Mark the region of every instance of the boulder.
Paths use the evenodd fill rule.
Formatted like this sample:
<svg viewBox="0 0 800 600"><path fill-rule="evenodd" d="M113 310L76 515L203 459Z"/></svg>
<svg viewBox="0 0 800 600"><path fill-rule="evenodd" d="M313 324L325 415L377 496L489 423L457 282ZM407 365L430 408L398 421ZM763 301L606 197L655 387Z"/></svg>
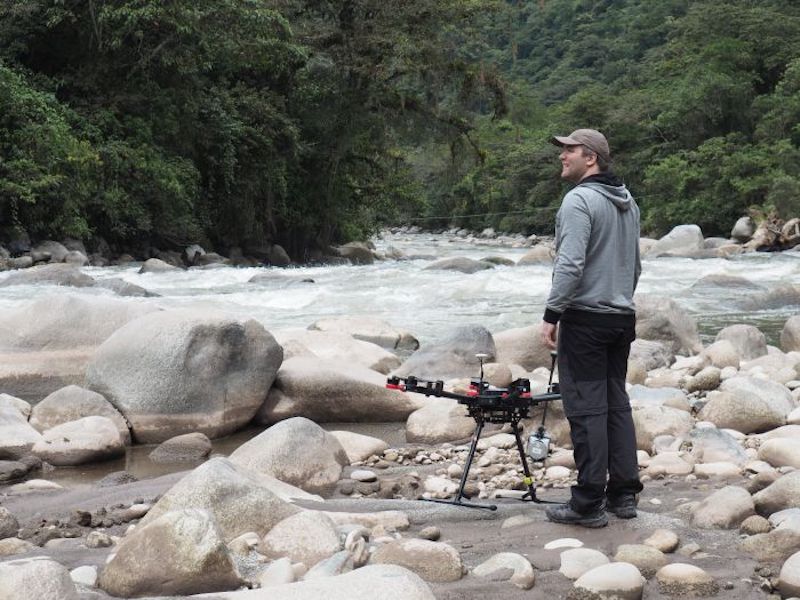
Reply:
<svg viewBox="0 0 800 600"><path fill-rule="evenodd" d="M697 462L705 463L726 462L742 466L750 459L747 454L735 438L728 433L716 428L707 427L693 429L690 434L690 438L692 445L692 457Z"/></svg>
<svg viewBox="0 0 800 600"><path fill-rule="evenodd" d="M285 361L278 372L276 380L266 400L256 413L255 422L265 424L275 423L288 418L302 416L317 422L384 422L403 421L424 402L420 395L386 388L386 377L369 369L340 362L326 361L305 356L296 356Z"/></svg>
<svg viewBox="0 0 800 600"><path fill-rule="evenodd" d="M459 580L463 573L463 564L459 553L451 546L445 543L418 539L401 539L378 546L370 559L370 564L392 564L404 567L415 573L427 582L450 582Z"/></svg>
<svg viewBox="0 0 800 600"><path fill-rule="evenodd" d="M800 508L800 469L786 474L782 476L773 483L755 494L753 498L757 512L763 516L768 516L775 512L791 508Z"/></svg>
<svg viewBox="0 0 800 600"><path fill-rule="evenodd" d="M276 524L264 537L259 552L270 558L288 557L293 563L301 562L309 568L320 561L330 557L343 548L334 522L326 514L315 511L304 511L290 516Z"/></svg>
<svg viewBox="0 0 800 600"><path fill-rule="evenodd" d="M234 464L226 458L212 458L189 473L164 494L141 521L140 527L171 511L193 508L206 510L213 516L226 542L251 531L263 536L278 522L300 510L289 502L294 498L314 499L301 490L285 484L271 477L255 473Z"/></svg>
<svg viewBox="0 0 800 600"><path fill-rule="evenodd" d="M788 558L782 566L779 576L778 588L783 598L800 597L800 550Z"/></svg>
<svg viewBox="0 0 800 600"><path fill-rule="evenodd" d="M702 351L702 345L700 341L695 320L673 300L669 298L645 294L640 294L635 297L637 311L636 334L638 338L663 342L669 345L672 354L695 354Z"/></svg>
<svg viewBox="0 0 800 600"><path fill-rule="evenodd" d="M758 459L766 462L775 467L783 467L788 466L796 469L800 469L800 438L794 437L790 438L776 438L767 440L762 443L758 450Z"/></svg>
<svg viewBox="0 0 800 600"><path fill-rule="evenodd" d="M430 398L424 406L410 415L406 423L406 441L415 443L435 444L465 439L470 437L475 429L475 422L468 414L466 407L454 400L443 398Z"/></svg>
<svg viewBox="0 0 800 600"><path fill-rule="evenodd" d="M368 368L382 374L386 374L400 365L401 361L396 355L376 344L356 339L347 333L331 331L285 330L276 332L276 339L282 346L290 341L300 343L321 359Z"/></svg>
<svg viewBox="0 0 800 600"><path fill-rule="evenodd" d="M335 437L308 419L301 417L294 417L276 424L236 449L230 456L231 462L270 476L313 493L328 491L334 486L341 476L343 466L348 464L347 456L341 445Z"/></svg>
<svg viewBox="0 0 800 600"><path fill-rule="evenodd" d="M633 407L662 406L687 411L689 406L686 393L678 388L667 387L652 388L637 384L632 386L628 391L630 402Z"/></svg>
<svg viewBox="0 0 800 600"><path fill-rule="evenodd" d="M47 296L0 314L0 389L26 400L38 401L54 391L70 384L82 385L85 379L86 367L96 348L118 328L133 319L159 309L152 306L132 303L106 297L64 294L55 296Z"/></svg>
<svg viewBox="0 0 800 600"><path fill-rule="evenodd" d="M152 297L159 295L149 291L142 287L119 278L109 278L98 281L95 287L109 289L119 296L128 297Z"/></svg>
<svg viewBox="0 0 800 600"><path fill-rule="evenodd" d="M229 434L249 422L265 399L283 358L282 349L261 324L253 320L243 322L220 314L179 309L149 314L119 329L97 349L87 369L87 386L105 396L127 419L137 440L143 443L159 442L180 434L199 431L213 438Z"/></svg>
<svg viewBox="0 0 800 600"><path fill-rule="evenodd" d="M653 478L672 475L686 475L692 472L694 468L694 462L688 454L681 452L674 452L666 451L658 454L649 460L645 473Z"/></svg>
<svg viewBox="0 0 800 600"><path fill-rule="evenodd" d="M203 433L195 432L174 437L163 442L150 453L149 457L151 461L158 463L193 462L202 460L209 456L212 450L212 444L210 439Z"/></svg>
<svg viewBox="0 0 800 600"><path fill-rule="evenodd" d="M743 412L737 419L746 427L748 422L752 424L750 430L742 429L726 424L721 425L712 420L719 427L736 429L745 433L752 431L761 431L783 425L788 415L795 407L795 403L789 390L782 384L760 378L743 376L736 376L725 380L720 387L720 391L730 393L738 399L734 402L737 409ZM726 418L723 414L717 418ZM731 415L726 420L733 420Z"/></svg>
<svg viewBox="0 0 800 600"><path fill-rule="evenodd" d="M795 315L789 318L785 323L780 336L781 349L785 352L800 351L800 316Z"/></svg>
<svg viewBox="0 0 800 600"><path fill-rule="evenodd" d="M560 557L560 565L559 572L569 579L576 580L580 578L585 573L597 567L608 564L610 561L608 557L598 550L586 548L571 548L561 552Z"/></svg>
<svg viewBox="0 0 800 600"><path fill-rule="evenodd" d="M518 553L502 552L494 555L473 569L471 574L481 577L497 577L498 572L502 571L511 572L507 578L517 587L526 590L533 588L535 581L535 575L533 567L528 559Z"/></svg>
<svg viewBox="0 0 800 600"><path fill-rule="evenodd" d="M464 257L447 257L435 261L423 269L426 270L442 270L457 271L466 274L472 274L480 271L494 268L496 266L490 262L480 261Z"/></svg>
<svg viewBox="0 0 800 600"><path fill-rule="evenodd" d="M151 594L168 595L186 595L235 589L242 583L221 533L209 512L197 509L186 509L167 513L144 525L140 525L131 533L121 540L114 555L101 572L98 582L99 587L113 596L133 597Z"/></svg>
<svg viewBox="0 0 800 600"><path fill-rule="evenodd" d="M391 374L401 376L413 375L421 379L442 380L478 376L480 365L475 354L487 354L486 362L496 362L496 349L494 339L487 329L478 325L468 325L456 328L444 339L437 344L422 348L416 352Z"/></svg>
<svg viewBox="0 0 800 600"><path fill-rule="evenodd" d="M70 385L55 391L34 406L30 419L30 424L40 432L47 430L62 424L90 416L101 416L110 419L116 427L124 443L128 445L132 442L127 422L118 411L100 394L74 385Z"/></svg>
<svg viewBox="0 0 800 600"><path fill-rule="evenodd" d="M661 367L668 367L674 360L674 353L671 349L671 344L652 340L636 339L631 345L629 360L640 363L647 372Z"/></svg>
<svg viewBox="0 0 800 600"><path fill-rule="evenodd" d="M14 515L9 512L7 508L0 506L0 540L17 536L19 529L19 524Z"/></svg>
<svg viewBox="0 0 800 600"><path fill-rule="evenodd" d="M752 535L742 540L739 545L740 549L761 562L768 563L781 563L800 550L800 529L788 528L776 528L768 533Z"/></svg>
<svg viewBox="0 0 800 600"><path fill-rule="evenodd" d="M67 569L56 561L44 556L37 556L30 558L14 560L0 563L0 598L11 600L79 600L80 597Z"/></svg>
<svg viewBox="0 0 800 600"><path fill-rule="evenodd" d="M8 405L0 405L0 459L16 459L28 454L33 445L42 439L41 434L34 429L17 409Z"/></svg>
<svg viewBox="0 0 800 600"><path fill-rule="evenodd" d="M699 567L683 563L673 563L660 568L656 574L659 591L670 596L695 596L706 597L716 595L719 590L719 586L709 574Z"/></svg>
<svg viewBox="0 0 800 600"><path fill-rule="evenodd" d="M596 567L585 573L575 581L574 588L587 594L587 597L612 598L619 600L641 600L645 581L637 567L629 563L617 562Z"/></svg>
<svg viewBox="0 0 800 600"><path fill-rule="evenodd" d="M20 285L47 285L66 286L82 288L95 285L95 279L82 272L77 266L70 264L50 264L30 268L13 273L0 282L0 287L6 287Z"/></svg>
<svg viewBox="0 0 800 600"><path fill-rule="evenodd" d="M708 346L702 351L700 356L713 366L722 369L726 367L733 367L738 369L740 364L740 357L738 351L732 342L727 339L721 339Z"/></svg>
<svg viewBox="0 0 800 600"><path fill-rule="evenodd" d="M652 451L654 439L660 435L669 435L681 437L687 436L694 426L694 419L690 414L682 410L661 406L645 406L633 410L633 419L636 431L637 448L648 452Z"/></svg>
<svg viewBox="0 0 800 600"><path fill-rule="evenodd" d="M613 561L633 564L645 578L649 579L662 567L668 562L664 554L659 550L649 545L639 544L623 544L618 547Z"/></svg>
<svg viewBox="0 0 800 600"><path fill-rule="evenodd" d="M381 439L347 431L331 431L330 433L335 436L344 449L349 461L351 464L363 461L373 455L381 455L390 445Z"/></svg>
<svg viewBox="0 0 800 600"><path fill-rule="evenodd" d="M358 340L369 342L390 350L416 350L419 346L419 342L409 333L395 328L383 320L364 316L344 316L340 317L330 317L317 320L308 329L328 332L345 333Z"/></svg>
<svg viewBox="0 0 800 600"><path fill-rule="evenodd" d="M763 333L755 327L751 325L741 324L736 324L724 328L718 332L715 341L726 340L732 343L742 360L750 360L767 354L766 339Z"/></svg>
<svg viewBox="0 0 800 600"><path fill-rule="evenodd" d="M550 349L545 346L541 339L541 323L530 326L505 330L493 335L496 351L496 362L506 364L517 364L529 371L542 367L550 368L551 364L551 358Z"/></svg>
<svg viewBox="0 0 800 600"><path fill-rule="evenodd" d="M4 408L11 408L17 410L22 415L25 420L29 420L32 410L31 404L26 401L4 393L0 393L0 410Z"/></svg>
<svg viewBox="0 0 800 600"><path fill-rule="evenodd" d="M731 231L731 238L742 243L748 241L753 235L755 233L756 225L752 218L748 216L738 218Z"/></svg>
<svg viewBox="0 0 800 600"><path fill-rule="evenodd" d="M151 273L160 273L178 271L181 269L158 258L150 258L143 263L138 271L140 274Z"/></svg>
<svg viewBox="0 0 800 600"><path fill-rule="evenodd" d="M70 466L103 461L123 455L125 451L125 445L115 424L110 418L99 416L90 416L58 425L44 432L40 441L33 445L32 452L44 461L55 466Z"/></svg>
<svg viewBox="0 0 800 600"><path fill-rule="evenodd" d="M540 244L535 246L524 255L516 262L517 266L542 265L552 265L554 260L554 252L553 248L546 244Z"/></svg>
<svg viewBox="0 0 800 600"><path fill-rule="evenodd" d="M649 250L647 256L656 257L668 254L672 256L692 256L700 251L704 249L704 240L701 229L696 225L678 225L668 233L657 241Z"/></svg>
<svg viewBox="0 0 800 600"><path fill-rule="evenodd" d="M738 528L742 521L756 512L754 502L749 492L743 488L735 486L727 486L702 499L692 512L691 519L692 524L702 529L727 529Z"/></svg>
<svg viewBox="0 0 800 600"><path fill-rule="evenodd" d="M366 244L357 242L351 242L337 248L338 255L348 260L354 265L366 265L373 264L375 260L375 256L374 253Z"/></svg>

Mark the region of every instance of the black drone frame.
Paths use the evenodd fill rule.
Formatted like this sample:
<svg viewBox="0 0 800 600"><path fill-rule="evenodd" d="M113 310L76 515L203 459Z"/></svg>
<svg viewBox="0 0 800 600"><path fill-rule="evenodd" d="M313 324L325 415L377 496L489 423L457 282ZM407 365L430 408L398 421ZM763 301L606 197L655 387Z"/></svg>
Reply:
<svg viewBox="0 0 800 600"><path fill-rule="evenodd" d="M477 355L481 363L480 379L471 379L469 393L463 394L445 391L443 381L439 380L435 381L423 380L413 376L388 378L386 388L408 392L414 392L430 396L454 399L467 407L468 413L476 422L476 426L457 493L453 499L423 499L427 501L496 511L497 505L472 503L463 501L466 482L480 436L486 423L509 423L514 435L524 474L524 482L529 490L519 499L540 503L554 503L537 497L536 490L522 442L520 420L528 418L531 407L544 404L545 414L549 402L562 399L557 385L552 382L553 369L555 364L555 352L553 356L547 393L531 395L529 379L517 379L507 388L499 388L491 386L483 379L483 360L486 355ZM544 429L544 414L538 435L543 435Z"/></svg>

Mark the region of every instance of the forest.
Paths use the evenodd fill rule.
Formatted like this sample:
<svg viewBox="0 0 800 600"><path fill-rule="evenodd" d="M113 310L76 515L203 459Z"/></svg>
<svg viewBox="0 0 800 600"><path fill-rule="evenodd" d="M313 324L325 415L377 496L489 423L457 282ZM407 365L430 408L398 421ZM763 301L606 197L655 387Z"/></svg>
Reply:
<svg viewBox="0 0 800 600"><path fill-rule="evenodd" d="M0 241L23 235L33 240L75 238L130 253L153 244L165 249L198 242L219 251L278 242L298 261L311 250L366 237L384 225L414 224L431 229L455 226L547 235L565 187L558 177L557 151L546 139L584 126L602 130L611 142L615 168L642 206L643 232L657 237L680 223L697 223L706 235L725 234L743 214L800 216L800 5L774 0L403 0L6 0L0 4Z"/></svg>

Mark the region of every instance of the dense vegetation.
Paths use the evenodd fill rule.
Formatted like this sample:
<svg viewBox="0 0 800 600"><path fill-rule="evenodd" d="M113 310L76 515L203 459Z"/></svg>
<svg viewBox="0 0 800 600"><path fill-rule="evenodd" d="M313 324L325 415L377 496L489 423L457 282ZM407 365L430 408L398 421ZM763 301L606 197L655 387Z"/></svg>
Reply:
<svg viewBox="0 0 800 600"><path fill-rule="evenodd" d="M563 189L549 135L583 126L600 128L611 138L617 169L641 201L647 231L660 234L676 223L695 222L708 234L721 233L750 208L795 217L800 211L800 8L778 0L536 0L405 0L5 0L0 6L0 225L5 239L22 230L35 239L71 236L94 242L102 238L118 250L201 242L222 250L278 242L301 260L308 249L364 236L378 223L412 222L432 226L454 224L528 232L548 232Z"/></svg>

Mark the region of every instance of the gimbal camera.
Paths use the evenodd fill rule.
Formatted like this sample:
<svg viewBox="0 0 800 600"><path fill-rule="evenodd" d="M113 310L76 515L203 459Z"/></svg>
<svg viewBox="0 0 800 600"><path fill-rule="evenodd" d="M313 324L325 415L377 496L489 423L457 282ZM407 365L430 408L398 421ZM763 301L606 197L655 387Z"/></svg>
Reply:
<svg viewBox="0 0 800 600"><path fill-rule="evenodd" d="M528 418L531 407L543 404L544 408L541 423L536 433L529 435L527 453L534 461L544 460L548 453L550 440L546 433L545 426L546 413L549 402L562 399L557 384L552 382L556 353L551 351L552 360L547 390L544 394L531 394L530 380L521 378L514 381L506 388L494 387L484 380L483 362L489 356L485 354L476 354L480 364L480 375L478 379L471 379L469 389L465 395L444 390L444 383L440 380L432 381L419 379L415 376L387 378L386 388L407 392L414 392L430 396L455 399L458 403L466 406L469 416L475 420L476 424L467 459L456 496L451 500L429 499L429 501L468 507L496 510L498 506L463 502L464 488L482 430L486 423L509 423L514 434L524 474L524 482L528 489L521 499L541 503L550 503L537 497L534 484L521 438L520 420Z"/></svg>

